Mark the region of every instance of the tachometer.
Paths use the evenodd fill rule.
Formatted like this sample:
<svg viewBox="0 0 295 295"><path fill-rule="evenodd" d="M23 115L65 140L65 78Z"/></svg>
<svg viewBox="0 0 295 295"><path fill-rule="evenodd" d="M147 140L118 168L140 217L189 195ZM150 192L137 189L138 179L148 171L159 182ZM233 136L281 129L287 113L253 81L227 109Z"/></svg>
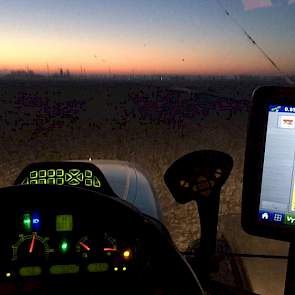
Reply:
<svg viewBox="0 0 295 295"><path fill-rule="evenodd" d="M44 238L40 236L35 232L31 233L33 234L25 235L21 234L18 241L12 246L13 252L12 257L12 261L33 261L40 262L40 260L46 260L48 257L50 252L54 252L53 251L49 246L47 242L49 238Z"/></svg>

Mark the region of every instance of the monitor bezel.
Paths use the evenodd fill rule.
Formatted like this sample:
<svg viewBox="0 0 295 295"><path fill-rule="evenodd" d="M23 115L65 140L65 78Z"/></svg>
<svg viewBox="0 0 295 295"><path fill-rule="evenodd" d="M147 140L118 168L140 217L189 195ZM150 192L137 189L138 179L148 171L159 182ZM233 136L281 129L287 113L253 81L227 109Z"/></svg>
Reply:
<svg viewBox="0 0 295 295"><path fill-rule="evenodd" d="M241 221L243 229L248 233L252 235L287 241L293 241L295 238L295 226L285 225L268 222L267 223L259 221L259 209L264 157L269 105L278 105L295 106L295 87L274 87L266 86L255 89L252 96L252 101L251 110L249 115L247 137L246 147L244 161L243 187L242 198L242 208Z"/></svg>

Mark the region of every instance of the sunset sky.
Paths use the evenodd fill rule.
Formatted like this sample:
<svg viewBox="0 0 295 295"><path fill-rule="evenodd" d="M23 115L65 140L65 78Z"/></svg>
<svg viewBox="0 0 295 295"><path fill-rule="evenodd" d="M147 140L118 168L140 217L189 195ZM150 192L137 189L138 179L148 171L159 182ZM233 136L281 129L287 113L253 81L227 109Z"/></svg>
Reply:
<svg viewBox="0 0 295 295"><path fill-rule="evenodd" d="M88 73L117 73L154 74L158 73L189 74L272 74L276 72L271 65L245 36L239 27L221 8L220 2L227 8L237 22L242 25L283 70L289 74L295 74L295 5L293 0L242 0L155 0L52 0L48 1L24 0L0 0L0 70L25 69L29 68L37 72L46 72L48 67L51 74L61 67L77 73L81 72L81 66Z"/></svg>

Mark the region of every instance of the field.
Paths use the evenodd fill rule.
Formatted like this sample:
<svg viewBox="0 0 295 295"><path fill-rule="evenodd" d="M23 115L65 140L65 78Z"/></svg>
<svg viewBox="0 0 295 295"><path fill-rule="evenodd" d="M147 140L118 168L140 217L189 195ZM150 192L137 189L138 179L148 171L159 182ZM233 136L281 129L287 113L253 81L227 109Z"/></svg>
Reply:
<svg viewBox="0 0 295 295"><path fill-rule="evenodd" d="M42 80L36 81L0 80L0 132L1 136L0 187L12 184L20 170L30 162L46 160L79 159L117 159L135 162L142 166L150 175L159 198L166 225L178 247L184 250L190 241L198 236L199 230L195 204L180 205L175 202L166 188L163 179L164 172L174 160L188 152L203 149L215 149L229 153L234 158L234 167L230 177L222 190L220 215L240 212L243 164L247 124L251 93L262 82L253 80L211 80L189 81L96 81L89 80L75 81ZM262 84L273 84L269 81Z"/></svg>

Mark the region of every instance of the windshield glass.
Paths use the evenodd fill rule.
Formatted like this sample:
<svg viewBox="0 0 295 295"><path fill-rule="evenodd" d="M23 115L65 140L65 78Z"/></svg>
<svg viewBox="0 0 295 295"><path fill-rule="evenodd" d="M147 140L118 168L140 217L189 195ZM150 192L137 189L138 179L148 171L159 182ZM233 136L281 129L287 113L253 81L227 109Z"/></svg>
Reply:
<svg viewBox="0 0 295 295"><path fill-rule="evenodd" d="M184 154L198 149L217 149L233 156L234 164L232 172L222 191L220 215L240 214L243 165L247 123L251 95L255 87L262 85L294 85L295 77L295 21L295 0L204 0L136 1L52 0L48 2L32 0L0 1L0 129L1 139L0 186L13 184L21 170L31 162L88 159L110 159L135 162L147 171L158 197L164 221L179 249L186 250L192 239L200 236L195 204L180 205L175 202L163 182L164 173L171 163Z"/></svg>

